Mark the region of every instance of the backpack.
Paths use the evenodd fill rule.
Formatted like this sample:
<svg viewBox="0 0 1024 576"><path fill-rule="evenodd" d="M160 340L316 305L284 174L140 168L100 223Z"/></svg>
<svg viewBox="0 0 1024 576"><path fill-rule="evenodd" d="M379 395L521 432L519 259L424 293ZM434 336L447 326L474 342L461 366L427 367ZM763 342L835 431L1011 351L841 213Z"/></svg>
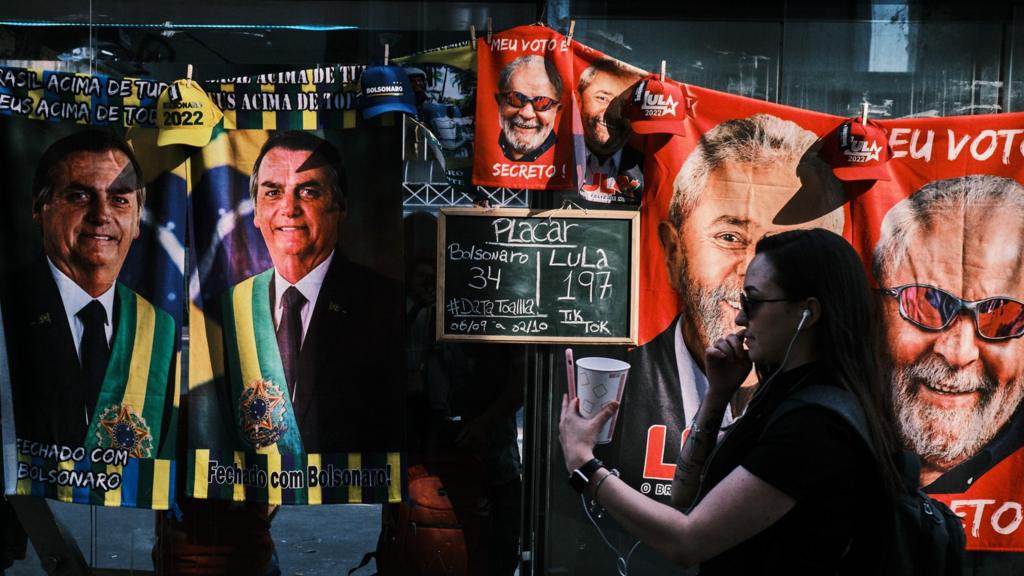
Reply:
<svg viewBox="0 0 1024 576"><path fill-rule="evenodd" d="M920 461L915 454L903 450L894 457L901 484L892 506L892 528L883 574L907 576L963 576L965 557L965 533L961 519L944 504L929 497L919 486ZM874 450L862 408L854 395L847 390L825 385L811 385L797 391L780 405L770 419L769 424L791 410L809 404L823 407L836 413L855 429L858 435L873 454ZM878 557L879 549L859 549L855 538L847 557L861 556Z"/></svg>
<svg viewBox="0 0 1024 576"><path fill-rule="evenodd" d="M376 558L379 576L466 576L486 573L486 547L481 543L482 533L489 518L486 499L482 493L481 478L473 466L452 462L433 462L408 466L408 499L398 504L385 504L382 509L382 528L375 552L365 555L360 565L349 571L350 575Z"/></svg>

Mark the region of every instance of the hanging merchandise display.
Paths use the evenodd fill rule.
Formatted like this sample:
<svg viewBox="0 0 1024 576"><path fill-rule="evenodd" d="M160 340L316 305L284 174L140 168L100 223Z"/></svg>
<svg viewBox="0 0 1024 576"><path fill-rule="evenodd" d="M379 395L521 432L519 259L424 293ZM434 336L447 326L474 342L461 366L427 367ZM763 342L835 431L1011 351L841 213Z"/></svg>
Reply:
<svg viewBox="0 0 1024 576"><path fill-rule="evenodd" d="M573 120L576 113L572 91L572 60L569 39L541 24L514 28L477 41L478 83L476 142L473 164L473 182L478 185L545 190L563 190L572 188L576 182L574 163L574 139L583 135L574 133Z"/></svg>
<svg viewBox="0 0 1024 576"><path fill-rule="evenodd" d="M167 509L174 499L180 364L178 360L184 281L185 182L177 168L182 156L157 149L156 102L166 84L151 80L0 67L0 133L5 179L0 308L4 320L3 429L5 440L5 493L46 497L96 505Z"/></svg>
<svg viewBox="0 0 1024 576"><path fill-rule="evenodd" d="M190 167L195 267L190 279L191 363L189 390L189 458L185 483L187 496L279 504L304 504L399 501L402 496L404 426L401 257L401 211L398 126L391 114L379 115L366 122L356 118L354 87L335 76L335 82L224 83L207 88L213 98L241 103L272 95L257 115L248 115L247 129L224 130L193 157ZM224 113L240 125L242 108ZM298 110L299 100L316 104ZM301 75L308 79L316 76L312 69Z"/></svg>
<svg viewBox="0 0 1024 576"><path fill-rule="evenodd" d="M375 67L364 80L362 105L356 101L360 67L313 68L203 84L0 68L0 139L7 176L0 278L6 364L1 364L6 492L103 505L168 508L176 496L277 504L400 501L405 471L400 129L394 112L417 113L440 147L446 179L461 190L477 185L578 192L585 201L640 206L638 347L610 351L631 366L611 442L596 450L628 483L649 497L668 502L680 446L707 387L702 354L709 344L735 329L746 269L758 238L794 228L821 227L843 235L860 253L880 303L881 359L902 441L922 458L921 486L963 518L971 552L1024 552L1020 491L1024 460L1024 245L1024 114L897 119L845 118L714 91L639 70L539 25L517 27L476 41L395 60L403 67ZM174 462L179 391L187 407L187 461ZM482 260L521 243L546 243L530 231L531 241L465 252ZM189 358L177 358L186 305L190 339ZM726 419L740 414L756 383L751 376ZM552 524L580 514L574 501Z"/></svg>
<svg viewBox="0 0 1024 576"><path fill-rule="evenodd" d="M574 41L572 45L574 57L574 70L573 96L578 102L580 129L584 145L575 147L579 194L587 201L602 203L618 203L638 205L641 200L644 182L643 171L643 139L633 136L634 132L640 133L639 122L633 127L624 114L626 105L638 91L632 89L647 74L641 70ZM681 122L666 122L670 126L682 126ZM670 109L674 112L677 108L673 102ZM645 106L642 101L637 110Z"/></svg>
<svg viewBox="0 0 1024 576"><path fill-rule="evenodd" d="M387 112L400 112L413 115L417 114L416 101L410 80L404 69L394 65L368 67L364 70L359 79L357 91L357 106L365 120Z"/></svg>
<svg viewBox="0 0 1024 576"><path fill-rule="evenodd" d="M170 83L5 68L3 102L12 103L3 115L11 222L2 258L4 331L9 370L4 379L8 447L6 492L113 506L169 508L175 497L175 472L183 469L186 496L277 503L378 502L401 500L403 471L401 215L398 155L390 169L378 158L375 171L356 170L383 149L398 149L397 124L389 113L365 122L357 118L349 67L333 67L204 84L187 80ZM187 461L182 468L174 461L180 388L178 355L185 293L185 229L192 233L188 296L191 342L189 359ZM351 128L344 139L334 129Z"/></svg>

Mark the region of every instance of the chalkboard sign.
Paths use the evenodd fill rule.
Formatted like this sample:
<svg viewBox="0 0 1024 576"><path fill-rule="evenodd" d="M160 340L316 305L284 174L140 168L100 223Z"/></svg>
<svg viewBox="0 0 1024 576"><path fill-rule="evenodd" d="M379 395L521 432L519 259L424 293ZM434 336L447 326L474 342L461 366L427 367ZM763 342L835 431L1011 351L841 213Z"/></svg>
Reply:
<svg viewBox="0 0 1024 576"><path fill-rule="evenodd" d="M442 209L439 220L438 275L437 336L439 340L477 340L542 343L568 342L615 343L636 343L637 323L639 216L638 212L566 210L534 211L519 209Z"/></svg>

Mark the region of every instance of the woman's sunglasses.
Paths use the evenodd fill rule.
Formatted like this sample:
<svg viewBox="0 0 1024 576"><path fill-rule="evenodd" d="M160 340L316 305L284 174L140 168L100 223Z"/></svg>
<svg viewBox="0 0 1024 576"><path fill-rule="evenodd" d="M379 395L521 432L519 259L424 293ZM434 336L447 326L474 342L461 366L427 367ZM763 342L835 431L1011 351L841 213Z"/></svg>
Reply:
<svg viewBox="0 0 1024 576"><path fill-rule="evenodd" d="M546 111L561 103L556 99L544 96L539 96L531 97L515 91L498 93L503 98L507 104L516 108L523 108L528 104L532 104L534 110L538 112Z"/></svg>
<svg viewBox="0 0 1024 576"><path fill-rule="evenodd" d="M791 299L786 298L764 299L749 298L746 294L741 292L739 300L741 310L748 320L755 316L763 303L776 302L791 301Z"/></svg>
<svg viewBox="0 0 1024 576"><path fill-rule="evenodd" d="M924 329L938 331L948 328L961 313L968 312L973 316L978 336L987 340L1001 340L1024 336L1024 303L1007 297L994 297L973 301L964 300L942 289L925 284L908 284L889 288L880 288L882 293L898 300L899 312L902 318Z"/></svg>

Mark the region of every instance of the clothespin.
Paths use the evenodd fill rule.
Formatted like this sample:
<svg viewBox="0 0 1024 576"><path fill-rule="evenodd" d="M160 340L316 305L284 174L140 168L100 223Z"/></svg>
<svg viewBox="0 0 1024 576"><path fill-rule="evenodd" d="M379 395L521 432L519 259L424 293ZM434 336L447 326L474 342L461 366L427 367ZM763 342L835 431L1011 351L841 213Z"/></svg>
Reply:
<svg viewBox="0 0 1024 576"><path fill-rule="evenodd" d="M660 81L664 82L666 74L666 62L665 60L661 60L660 75Z"/></svg>
<svg viewBox="0 0 1024 576"><path fill-rule="evenodd" d="M384 66L388 66L389 64L389 44L385 42L384 57Z"/></svg>
<svg viewBox="0 0 1024 576"><path fill-rule="evenodd" d="M470 24L470 29L471 49L474 50L476 49L476 30L475 25Z"/></svg>
<svg viewBox="0 0 1024 576"><path fill-rule="evenodd" d="M186 85L191 88L192 81L193 75L193 65L188 63L186 74Z"/></svg>
<svg viewBox="0 0 1024 576"><path fill-rule="evenodd" d="M862 124L866 125L868 117L869 104L866 100L862 102L862 111L861 120Z"/></svg>
<svg viewBox="0 0 1024 576"><path fill-rule="evenodd" d="M490 46L492 35L492 17L488 17L486 23L487 33L486 37L486 41Z"/></svg>
<svg viewBox="0 0 1024 576"><path fill-rule="evenodd" d="M574 34L575 20L570 20L569 26L568 37L567 36L568 43L571 43Z"/></svg>

